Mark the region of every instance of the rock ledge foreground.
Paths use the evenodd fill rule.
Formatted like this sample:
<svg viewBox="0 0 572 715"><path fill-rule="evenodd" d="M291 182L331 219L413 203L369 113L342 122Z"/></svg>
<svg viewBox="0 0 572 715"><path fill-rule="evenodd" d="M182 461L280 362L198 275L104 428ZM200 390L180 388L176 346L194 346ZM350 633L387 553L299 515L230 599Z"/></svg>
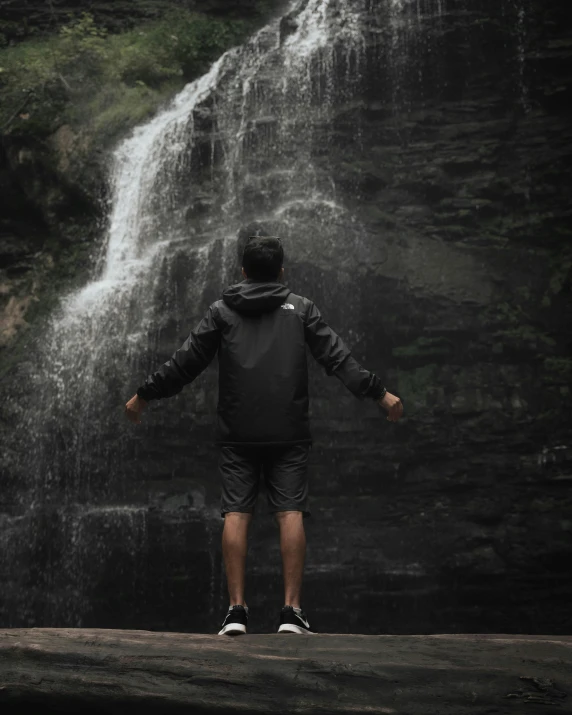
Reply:
<svg viewBox="0 0 572 715"><path fill-rule="evenodd" d="M3 715L22 711L24 705L42 705L41 713L193 713L381 713L394 715L488 713L572 713L572 636L537 636L494 634L394 635L249 635L232 638L210 635L121 630L32 628L0 630L0 704Z"/></svg>

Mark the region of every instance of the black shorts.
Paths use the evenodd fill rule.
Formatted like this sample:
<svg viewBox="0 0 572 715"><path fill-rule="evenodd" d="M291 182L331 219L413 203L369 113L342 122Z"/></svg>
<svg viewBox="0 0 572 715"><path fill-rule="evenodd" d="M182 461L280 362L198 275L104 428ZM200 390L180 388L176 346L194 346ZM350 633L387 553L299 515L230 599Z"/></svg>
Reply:
<svg viewBox="0 0 572 715"><path fill-rule="evenodd" d="M221 516L230 511L253 513L258 495L259 481L261 470L264 477L270 513L291 510L302 511L305 518L311 515L308 506L308 484L307 467L311 443L303 443L292 445L267 445L247 446L221 445L218 465L222 483L221 500Z"/></svg>

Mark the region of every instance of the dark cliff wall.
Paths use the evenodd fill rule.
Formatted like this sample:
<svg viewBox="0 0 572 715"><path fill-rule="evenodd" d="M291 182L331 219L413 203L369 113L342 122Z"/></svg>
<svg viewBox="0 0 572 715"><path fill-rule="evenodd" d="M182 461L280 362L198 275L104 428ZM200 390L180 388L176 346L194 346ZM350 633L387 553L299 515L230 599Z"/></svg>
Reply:
<svg viewBox="0 0 572 715"><path fill-rule="evenodd" d="M315 442L309 471L314 516L308 524L308 564L304 599L318 630L417 633L441 631L569 633L571 498L570 391L571 365L570 141L571 41L567 2L419 2L419 15L404 17L392 31L385 2L367 6L367 40L352 72L340 47L333 125L316 126L312 160L324 176L332 176L340 200L365 222L371 238L366 259L343 251L343 230L334 241L298 239L293 226L286 269L291 289L311 295L365 366L384 375L388 388L404 400L406 420L390 426L372 405L361 405L312 365L312 423ZM184 395L149 409L138 436L125 448L111 428L92 468L104 494L120 495L123 507L114 511L89 511L76 521L58 510L57 494L38 516L23 559L27 570L7 572L2 620L9 625L77 623L92 626L208 630L226 602L219 547L220 523L204 517L217 506L216 451L209 445L215 416L216 372L214 365ZM282 596L277 533L261 502L252 535L246 600L258 614L253 631L271 628ZM18 487L15 455L4 461L8 480L6 514L13 510ZM179 335L173 327L158 334L154 360L167 359ZM124 479L120 487L107 481L115 455L122 452ZM200 310L218 297L218 277L210 274ZM319 217L304 216L304 235L320 235ZM251 128L252 168L264 129ZM81 576L81 598L75 600L69 581ZM13 407L7 406L4 430L7 435ZM176 287L165 285L165 303L169 302ZM19 539L15 526L6 538ZM187 325L185 315L170 318ZM194 268L180 264L179 274Z"/></svg>

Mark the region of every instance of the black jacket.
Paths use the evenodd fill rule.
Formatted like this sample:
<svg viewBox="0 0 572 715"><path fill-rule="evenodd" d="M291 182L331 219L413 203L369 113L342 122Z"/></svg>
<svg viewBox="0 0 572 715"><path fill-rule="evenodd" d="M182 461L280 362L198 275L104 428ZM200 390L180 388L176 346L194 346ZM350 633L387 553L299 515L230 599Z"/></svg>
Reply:
<svg viewBox="0 0 572 715"><path fill-rule="evenodd" d="M181 347L136 391L145 400L161 399L175 395L198 376L218 353L219 367L218 429L216 442L223 444L280 444L311 443L308 410L309 405L306 343L314 358L325 368L327 375L334 375L359 399L381 397L382 385L379 377L363 368L353 357L344 342L324 321L317 307L311 300L293 293L281 282L257 282L248 279L225 288L221 299L210 305L206 314Z"/></svg>

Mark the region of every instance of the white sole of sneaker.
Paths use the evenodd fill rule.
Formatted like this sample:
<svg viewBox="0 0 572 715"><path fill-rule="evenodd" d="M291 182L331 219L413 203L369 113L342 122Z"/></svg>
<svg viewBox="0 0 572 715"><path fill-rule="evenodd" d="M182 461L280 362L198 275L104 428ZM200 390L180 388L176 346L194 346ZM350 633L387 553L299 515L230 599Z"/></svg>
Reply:
<svg viewBox="0 0 572 715"><path fill-rule="evenodd" d="M225 626L219 631L218 635L237 635L246 634L246 627L244 624L236 623L230 623Z"/></svg>
<svg viewBox="0 0 572 715"><path fill-rule="evenodd" d="M293 624L281 624L278 630L278 633L285 633L306 634L314 634L314 632Z"/></svg>

